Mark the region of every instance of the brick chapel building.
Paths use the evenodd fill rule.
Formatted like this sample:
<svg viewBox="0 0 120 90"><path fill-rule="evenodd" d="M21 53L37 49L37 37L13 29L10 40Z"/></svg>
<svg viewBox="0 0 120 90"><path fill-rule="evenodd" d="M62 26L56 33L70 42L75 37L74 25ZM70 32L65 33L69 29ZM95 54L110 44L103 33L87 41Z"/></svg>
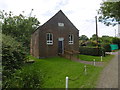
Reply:
<svg viewBox="0 0 120 90"><path fill-rule="evenodd" d="M75 51L79 51L79 32L78 30L66 16L61 10L59 12L54 15L54 16L41 26L36 29L31 36L31 44L30 48L31 47L30 51L31 55L36 57L39 58L50 57L57 56L61 54L64 54L66 50L67 51L70 51L68 52Z"/></svg>

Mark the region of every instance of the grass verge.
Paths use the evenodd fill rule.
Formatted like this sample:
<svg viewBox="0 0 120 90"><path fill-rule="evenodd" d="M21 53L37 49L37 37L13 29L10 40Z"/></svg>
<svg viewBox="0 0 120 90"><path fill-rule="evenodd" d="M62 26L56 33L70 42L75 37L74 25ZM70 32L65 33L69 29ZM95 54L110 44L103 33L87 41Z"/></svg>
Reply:
<svg viewBox="0 0 120 90"><path fill-rule="evenodd" d="M38 81L36 78L41 79L41 75L42 77L42 82L40 86L42 88L65 88L65 79L67 75L69 78L69 88L94 88L96 86L96 82L100 73L100 72L102 69L102 67L96 67L91 65L87 65L87 73L85 76L84 69L84 65L86 64L83 64L69 60L64 58L58 57L42 59L37 59L33 57L30 56L29 58L35 60L35 63L31 64L28 64L23 67L21 71L16 72L15 75L16 75L25 80L23 77L27 77L25 76L32 78L32 79L26 79L25 83L26 82L29 84L30 80L34 79L34 83L39 89L39 86L38 85L41 80ZM15 82L13 81L17 80L14 78L12 79L11 80L13 85L19 85L17 86L22 87L18 84L20 83L21 85L21 79ZM19 75L19 72L23 74L21 74ZM30 76L26 74L31 74ZM37 77L35 76L33 75L37 75ZM22 83L24 83L23 81ZM30 72L32 73L29 73ZM31 84L32 86L32 83ZM27 81L28 80L28 82Z"/></svg>
<svg viewBox="0 0 120 90"><path fill-rule="evenodd" d="M95 58L95 61L100 62L101 60L101 56L96 56L84 55L79 55L80 60L89 61L93 61ZM102 61L104 62L108 62L110 60L115 56L113 55L107 55L104 57L102 57Z"/></svg>

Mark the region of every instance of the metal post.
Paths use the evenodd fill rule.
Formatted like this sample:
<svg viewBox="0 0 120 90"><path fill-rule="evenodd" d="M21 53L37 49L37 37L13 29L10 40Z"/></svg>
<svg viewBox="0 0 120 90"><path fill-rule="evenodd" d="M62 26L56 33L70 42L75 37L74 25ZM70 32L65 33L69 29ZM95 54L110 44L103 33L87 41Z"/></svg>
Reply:
<svg viewBox="0 0 120 90"><path fill-rule="evenodd" d="M86 70L87 71L86 69L86 65L84 66L85 70L85 75L87 74Z"/></svg>
<svg viewBox="0 0 120 90"><path fill-rule="evenodd" d="M95 59L93 59L94 67L95 65Z"/></svg>
<svg viewBox="0 0 120 90"><path fill-rule="evenodd" d="M103 50L102 52L102 56L105 56L105 54Z"/></svg>
<svg viewBox="0 0 120 90"><path fill-rule="evenodd" d="M66 77L66 90L68 90L68 77Z"/></svg>

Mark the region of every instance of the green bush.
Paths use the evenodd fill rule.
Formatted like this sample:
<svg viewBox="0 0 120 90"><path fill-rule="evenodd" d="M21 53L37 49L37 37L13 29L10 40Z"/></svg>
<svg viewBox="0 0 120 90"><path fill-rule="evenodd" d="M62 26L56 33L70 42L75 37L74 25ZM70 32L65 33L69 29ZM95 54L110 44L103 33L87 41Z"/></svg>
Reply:
<svg viewBox="0 0 120 90"><path fill-rule="evenodd" d="M15 73L9 78L7 79L9 80L5 81L7 83L6 87L9 88L41 88L41 86L43 82L42 83L43 78L42 80L43 77L41 73L41 71L34 70L36 69L32 66L29 66L29 67L21 69L22 70L19 70Z"/></svg>
<svg viewBox="0 0 120 90"><path fill-rule="evenodd" d="M101 55L105 56L105 53L103 49L99 48L86 47L79 47L80 54L88 55L97 56L101 56Z"/></svg>
<svg viewBox="0 0 120 90"><path fill-rule="evenodd" d="M115 37L115 38L112 39L112 43L114 44L118 44L119 50L120 48L120 38Z"/></svg>
<svg viewBox="0 0 120 90"><path fill-rule="evenodd" d="M109 42L108 44L104 44L103 47L105 52L111 52L111 48Z"/></svg>
<svg viewBox="0 0 120 90"><path fill-rule="evenodd" d="M16 41L15 40L15 39L10 36L7 36L3 34L2 37L2 67L3 65L2 69L3 67L2 77L3 83L3 87L5 87L7 83L5 83L6 79L11 76L11 74L15 72L15 70L20 68L23 64L26 58L26 54L25 50L22 45L22 44Z"/></svg>
<svg viewBox="0 0 120 90"><path fill-rule="evenodd" d="M92 47L93 47L97 46L97 42L95 41L88 41L86 45Z"/></svg>

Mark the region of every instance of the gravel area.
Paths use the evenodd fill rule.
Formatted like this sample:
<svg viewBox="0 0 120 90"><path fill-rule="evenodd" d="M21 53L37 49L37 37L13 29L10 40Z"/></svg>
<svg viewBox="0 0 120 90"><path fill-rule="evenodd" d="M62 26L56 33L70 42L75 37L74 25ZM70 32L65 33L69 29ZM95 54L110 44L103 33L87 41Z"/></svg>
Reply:
<svg viewBox="0 0 120 90"><path fill-rule="evenodd" d="M99 77L97 88L118 88L118 52L115 52L111 54L114 54L115 56L107 65L103 70L101 73L100 78Z"/></svg>

